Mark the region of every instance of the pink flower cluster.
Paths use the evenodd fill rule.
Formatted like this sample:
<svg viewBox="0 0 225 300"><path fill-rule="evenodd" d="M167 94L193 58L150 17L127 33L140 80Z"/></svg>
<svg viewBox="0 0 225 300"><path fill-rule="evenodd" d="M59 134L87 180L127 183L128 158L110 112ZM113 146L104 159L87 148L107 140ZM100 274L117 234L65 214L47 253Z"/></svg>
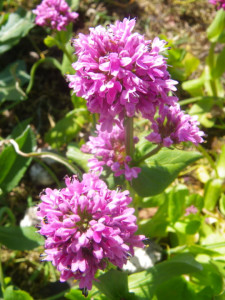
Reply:
<svg viewBox="0 0 225 300"><path fill-rule="evenodd" d="M190 206L185 209L185 216L187 216L191 214L196 214L198 211L198 209L193 205Z"/></svg>
<svg viewBox="0 0 225 300"><path fill-rule="evenodd" d="M89 164L90 170L102 173L103 169L104 164L105 165L111 168L115 176L125 175L126 180L132 180L133 178L137 178L138 174L141 170L140 168L136 167L130 167L131 157L126 155L125 142L125 132L123 126L114 125L112 130L110 133L106 131L102 131L100 125L97 125L96 137L92 136L89 137L89 141L84 145L82 146L81 151L94 154L94 158L89 159ZM134 141L135 143L139 140L134 137Z"/></svg>
<svg viewBox="0 0 225 300"><path fill-rule="evenodd" d="M46 26L58 31L65 30L66 30L66 26L71 22L75 22L73 21L78 17L78 13L74 12L71 12L69 7L65 0L43 0L40 5L37 6L33 11L33 13L37 15L35 21L37 25L42 26Z"/></svg>
<svg viewBox="0 0 225 300"><path fill-rule="evenodd" d="M209 0L210 3L217 6L218 10L219 9L223 8L225 11L225 0Z"/></svg>
<svg viewBox="0 0 225 300"><path fill-rule="evenodd" d="M103 127L109 131L112 129L112 125L117 115L121 121L126 117L133 117L136 112L141 112L143 117L148 118L155 113L157 106L161 104L173 105L178 99L173 96L168 96L168 92L177 90L175 87L176 81L172 80L167 70L166 60L161 54L165 49L166 42L155 38L153 41L149 40L145 40L144 36L138 33L132 33L135 23L135 19L129 20L125 18L122 22L116 21L115 25L110 25L106 28L99 26L95 28L90 28L90 35L79 34L79 38L73 41L78 59L72 66L76 71L76 75L68 75L69 87L73 89L77 96L84 97L87 101L88 108L91 112L100 114L100 123L103 123Z"/></svg>
<svg viewBox="0 0 225 300"><path fill-rule="evenodd" d="M153 131L145 138L151 142L159 144L163 144L163 146L168 147L174 144L179 144L180 142L189 141L196 144L203 142L202 136L204 136L204 132L200 131L198 127L199 123L195 118L188 115L181 111L179 105L178 104L169 107L167 106L160 107L158 113L159 117L155 119L151 117L150 119L152 123L151 127Z"/></svg>
<svg viewBox="0 0 225 300"><path fill-rule="evenodd" d="M41 196L42 201L38 207L38 215L41 219L41 228L38 232L46 237L45 246L46 261L51 261L61 273L60 281L64 281L72 277L80 281L79 288L92 289L92 281L98 269L104 270L109 262L121 268L127 261L130 254L133 254L133 246L144 247L143 240L144 236L133 235L137 231L136 219L133 208L129 208L128 205L132 200L129 196L129 191L120 192L113 190L109 190L104 182L92 173L88 174L84 174L81 182L74 177L73 179L65 178L66 187L60 190L47 188Z"/></svg>

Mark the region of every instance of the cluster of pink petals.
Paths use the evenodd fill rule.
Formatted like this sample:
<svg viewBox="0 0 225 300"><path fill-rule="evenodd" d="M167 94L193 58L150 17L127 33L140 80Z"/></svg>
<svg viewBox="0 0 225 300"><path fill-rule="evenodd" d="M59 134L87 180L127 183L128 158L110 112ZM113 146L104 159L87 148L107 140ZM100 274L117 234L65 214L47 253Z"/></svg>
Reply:
<svg viewBox="0 0 225 300"><path fill-rule="evenodd" d="M122 22L116 21L115 25L110 25L106 28L99 26L90 29L90 35L79 34L79 38L74 40L73 43L78 58L77 62L73 63L73 67L76 71L76 75L68 75L69 87L73 89L76 95L86 99L88 108L91 112L100 114L100 122L103 123L103 128L109 131L116 115L122 120L127 116L132 118L136 112L141 112L143 116L147 118L156 112L156 107L160 104L166 104L171 105L177 102L177 98L173 96L168 96L168 92L177 90L175 87L176 81L172 80L167 70L166 60L160 53L165 51L166 42L155 38L153 41L149 40L145 40L144 36L138 33L131 33L136 23L135 19L130 20L125 18Z"/></svg>
<svg viewBox="0 0 225 300"><path fill-rule="evenodd" d="M72 277L80 281L78 287L92 289L92 281L98 268L102 270L106 268L108 261L120 268L126 263L129 256L133 254L133 246L144 247L143 240L144 236L133 235L137 231L136 219L133 208L129 208L128 205L132 200L128 191L121 192L114 190L109 190L104 182L97 175L91 174L84 174L81 182L77 180L75 175L73 179L65 178L66 187L60 190L47 188L41 196L42 201L38 207L38 216L42 219L41 224L40 234L46 236L45 247L46 261L51 261L61 273L60 281L64 281Z"/></svg>
<svg viewBox="0 0 225 300"><path fill-rule="evenodd" d="M193 205L190 206L185 209L185 216L187 216L191 214L196 214L198 211L198 209Z"/></svg>
<svg viewBox="0 0 225 300"><path fill-rule="evenodd" d="M78 17L78 13L70 11L70 7L68 5L65 0L43 0L41 4L37 6L35 10L33 10L33 13L37 15L36 16L35 23L40 26L45 26L49 27L54 30L60 31L62 30L66 30L66 26L71 22L75 22L73 21Z"/></svg>
<svg viewBox="0 0 225 300"><path fill-rule="evenodd" d="M219 8L217 9L223 8L225 11L225 0L209 0L210 3L217 6Z"/></svg>
<svg viewBox="0 0 225 300"><path fill-rule="evenodd" d="M114 125L110 133L106 131L102 131L100 125L97 125L97 130L96 132L97 136L90 136L89 140L86 144L82 146L81 151L89 153L94 154L94 158L89 159L89 164L90 170L101 173L103 170L103 166L108 166L114 172L114 176L124 175L127 180L132 180L133 178L137 178L138 174L141 170L140 168L136 167L130 167L131 157L126 155L125 142L125 132L124 128L117 125ZM134 144L139 140L134 137Z"/></svg>
<svg viewBox="0 0 225 300"><path fill-rule="evenodd" d="M202 136L204 136L204 132L200 131L198 127L199 123L195 117L191 117L180 110L180 106L178 104L173 106L167 107L169 106L160 107L159 112L159 117L155 119L153 118L150 119L152 123L151 127L153 131L145 138L154 143L161 144L167 148L173 144L178 144L181 142L189 141L196 144L203 142Z"/></svg>

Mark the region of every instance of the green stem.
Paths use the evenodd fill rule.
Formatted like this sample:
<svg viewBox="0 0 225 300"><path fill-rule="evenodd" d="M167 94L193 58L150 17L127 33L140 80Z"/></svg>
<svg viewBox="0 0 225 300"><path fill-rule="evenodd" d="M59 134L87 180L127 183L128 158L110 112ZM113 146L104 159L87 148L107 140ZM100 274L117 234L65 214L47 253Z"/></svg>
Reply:
<svg viewBox="0 0 225 300"><path fill-rule="evenodd" d="M5 286L4 277L3 273L2 264L1 249L1 243L0 245L0 282L2 291L4 294Z"/></svg>
<svg viewBox="0 0 225 300"><path fill-rule="evenodd" d="M74 61L73 57L72 56L66 48L65 45L62 40L61 36L61 32L57 32L56 35L56 39L58 48L64 52L64 53L67 57L71 63L71 65Z"/></svg>
<svg viewBox="0 0 225 300"><path fill-rule="evenodd" d="M67 167L70 171L78 176L81 181L82 178L82 172L77 167L73 165L65 158L57 154L50 152L40 152L42 153L34 152L26 153L21 151L19 148L19 146L15 140L11 139L7 140L4 140L0 142L0 146L2 144L11 144L16 152L18 154L24 157L47 157L52 159L62 164Z"/></svg>
<svg viewBox="0 0 225 300"><path fill-rule="evenodd" d="M60 189L61 187L61 185L57 177L54 173L44 162L37 158L34 158L34 160L38 163L45 169L55 182L58 186Z"/></svg>
<svg viewBox="0 0 225 300"><path fill-rule="evenodd" d="M133 118L129 118L129 116L125 121L125 141L126 151L126 155L131 157L132 158L133 158L134 150L134 146L133 129Z"/></svg>
<svg viewBox="0 0 225 300"><path fill-rule="evenodd" d="M162 147L162 145L160 144L148 153L135 162L135 164L139 164L148 158L158 153Z"/></svg>
<svg viewBox="0 0 225 300"><path fill-rule="evenodd" d="M214 55L216 43L211 43L209 53L208 59L208 63L210 70L210 76L211 74L211 73L214 67L215 61L215 57ZM216 86L215 81L214 79L210 79L210 84L212 89L213 95L213 96L217 97L218 96L217 94L217 90Z"/></svg>
<svg viewBox="0 0 225 300"><path fill-rule="evenodd" d="M39 65L43 63L48 62L52 64L61 71L61 65L55 58L49 57L39 59L35 64L34 63L31 69L30 76L30 81L28 86L26 90L26 94L29 94L32 88L34 83L34 79L36 71Z"/></svg>

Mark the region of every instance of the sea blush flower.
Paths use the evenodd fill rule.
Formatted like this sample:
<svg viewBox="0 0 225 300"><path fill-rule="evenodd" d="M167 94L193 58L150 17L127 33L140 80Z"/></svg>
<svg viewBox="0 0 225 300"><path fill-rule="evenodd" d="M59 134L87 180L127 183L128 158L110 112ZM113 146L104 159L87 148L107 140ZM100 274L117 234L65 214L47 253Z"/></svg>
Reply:
<svg viewBox="0 0 225 300"><path fill-rule="evenodd" d="M121 268L126 263L129 256L134 254L133 247L145 247L142 242L144 236L136 236L133 234L137 231L136 219L133 208L129 208L128 205L132 200L128 191L121 192L114 190L109 190L104 182L96 175L92 173L83 175L83 179L80 183L75 177L65 179L66 187L60 190L47 188L41 196L42 201L38 206L38 217L42 218L41 225L40 234L46 236L45 247L46 261L51 261L61 273L60 280L64 281L72 277L80 281L79 286L82 289L91 289L95 274L98 269L104 270L109 262Z"/></svg>
<svg viewBox="0 0 225 300"><path fill-rule="evenodd" d="M71 22L75 22L73 21L78 17L78 13L74 12L71 12L69 7L65 0L43 0L40 5L37 6L33 11L33 13L37 15L36 16L35 23L40 26L47 26L51 28L52 29L60 31L62 30L66 30L66 26Z"/></svg>
<svg viewBox="0 0 225 300"><path fill-rule="evenodd" d="M209 0L210 3L217 6L218 9L223 8L225 11L225 0Z"/></svg>
<svg viewBox="0 0 225 300"><path fill-rule="evenodd" d="M171 79L167 69L166 59L159 53L165 51L165 42L156 37L153 41L144 39L144 36L138 33L132 33L136 21L133 19L129 20L125 18L122 22L116 21L115 25L110 25L106 28L99 26L95 28L90 28L90 35L79 34L79 38L73 41L78 59L72 66L76 71L76 75L68 75L69 87L73 89L77 96L84 97L87 101L88 108L91 112L100 114L100 123L105 122L112 123L117 114L122 121L125 116L134 117L135 113L140 111L144 117L154 114L157 106L161 103L168 104L172 104L176 102L177 98L172 96L168 96L168 92L176 90L175 86L176 82ZM111 130L110 126L106 127L107 131Z"/></svg>
<svg viewBox="0 0 225 300"><path fill-rule="evenodd" d="M166 147L186 141L189 141L196 144L203 142L202 136L204 136L204 133L198 129L199 122L195 118L186 114L180 110L180 106L178 104L168 107L169 106L160 107L159 112L159 117L155 119L153 118L150 119L152 123L151 127L153 131L145 138L154 143L161 144Z"/></svg>
<svg viewBox="0 0 225 300"><path fill-rule="evenodd" d="M190 206L185 209L185 215L183 216L187 216L191 214L196 214L198 211L198 209L193 205Z"/></svg>
<svg viewBox="0 0 225 300"><path fill-rule="evenodd" d="M125 142L125 131L123 127L116 125L114 125L110 133L106 131L102 131L100 125L97 125L96 137L92 136L89 137L89 141L84 145L82 146L81 151L89 153L94 154L94 158L89 159L88 165L91 170L102 173L104 165L109 166L116 176L124 175L127 180L132 180L133 178L137 178L138 174L141 170L140 168L136 167L130 167L131 157L126 155ZM134 143L138 142L138 140L135 136Z"/></svg>

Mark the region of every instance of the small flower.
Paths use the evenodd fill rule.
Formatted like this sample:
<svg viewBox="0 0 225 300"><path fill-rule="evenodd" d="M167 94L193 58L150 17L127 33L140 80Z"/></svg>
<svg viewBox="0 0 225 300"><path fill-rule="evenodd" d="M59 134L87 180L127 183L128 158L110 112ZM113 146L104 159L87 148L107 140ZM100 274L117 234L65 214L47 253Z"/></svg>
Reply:
<svg viewBox="0 0 225 300"><path fill-rule="evenodd" d="M90 170L101 173L103 170L103 166L108 166L114 172L114 176L124 175L127 180L131 180L137 177L141 170L140 168L136 167L130 167L131 157L126 155L125 142L125 131L121 124L120 126L114 125L110 133L106 131L102 131L100 125L97 125L96 137L92 136L89 137L89 141L84 145L82 146L81 151L89 153L94 154L94 158L90 159L88 165L90 168ZM138 140L135 136L134 143L138 143Z"/></svg>
<svg viewBox="0 0 225 300"><path fill-rule="evenodd" d="M76 71L76 75L68 75L69 87L73 89L77 96L84 97L87 101L88 108L91 112L100 114L100 123L108 122L103 128L111 131L111 124L117 115L122 121L126 116L133 117L136 112L141 112L144 117L154 114L157 106L161 103L166 104L172 104L176 102L177 98L173 96L168 96L168 92L176 90L175 86L176 82L171 79L167 69L166 59L161 54L165 49L166 42L156 37L153 41L144 39L144 36L138 33L132 33L135 23L135 19L129 20L125 18L122 22L116 21L115 25L110 25L106 28L99 26L95 28L90 28L90 35L79 34L79 38L73 41L78 59L72 66Z"/></svg>
<svg viewBox="0 0 225 300"><path fill-rule="evenodd" d="M109 262L121 268L126 263L129 256L134 254L133 246L144 247L142 242L144 236L136 236L133 234L137 231L136 218L133 214L135 209L127 207L132 200L128 191L121 192L113 190L109 190L104 182L96 175L92 173L83 175L83 179L80 183L74 175L72 181L69 177L65 179L66 187L60 190L47 188L41 196L42 201L38 206L38 217L42 218L41 225L40 234L46 236L45 247L46 261L51 261L61 273L60 281L64 281L72 277L80 281L78 286L82 289L91 289L95 274L98 269L104 270Z"/></svg>
<svg viewBox="0 0 225 300"><path fill-rule="evenodd" d="M58 31L65 30L66 30L66 26L71 22L75 22L73 21L78 17L78 13L74 12L71 12L69 7L65 0L43 0L40 5L37 6L35 10L33 10L33 13L37 15L36 16L35 23L40 26L46 26Z"/></svg>
<svg viewBox="0 0 225 300"><path fill-rule="evenodd" d="M217 6L218 10L219 9L223 8L225 11L225 0L209 0L210 3Z"/></svg>
<svg viewBox="0 0 225 300"><path fill-rule="evenodd" d="M198 209L193 205L190 206L185 209L185 214L183 215L187 216L191 214L196 214L198 211Z"/></svg>
<svg viewBox="0 0 225 300"><path fill-rule="evenodd" d="M151 127L153 131L145 138L154 143L161 144L166 147L186 141L189 141L196 144L203 142L202 136L205 134L201 131L200 131L198 127L199 123L194 117L188 115L181 111L178 104L169 107L165 106L159 109L159 117L155 119L151 118L149 119L153 122Z"/></svg>

